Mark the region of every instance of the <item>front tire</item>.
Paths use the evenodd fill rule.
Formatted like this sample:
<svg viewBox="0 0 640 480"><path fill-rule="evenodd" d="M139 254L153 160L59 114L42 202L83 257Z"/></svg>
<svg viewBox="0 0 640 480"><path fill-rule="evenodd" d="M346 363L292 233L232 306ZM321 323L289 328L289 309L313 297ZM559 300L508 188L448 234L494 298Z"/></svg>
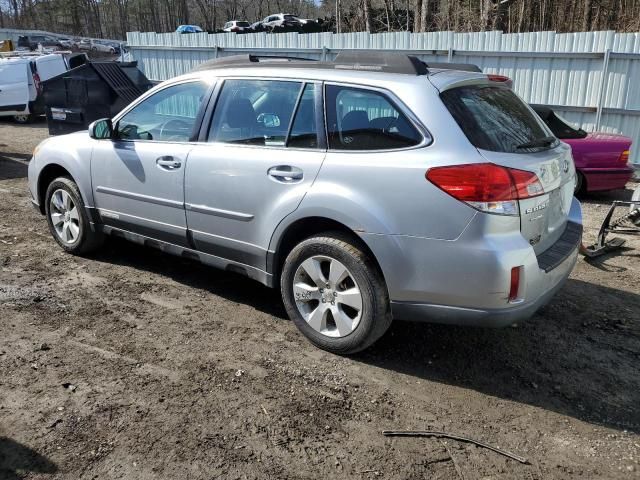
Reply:
<svg viewBox="0 0 640 480"><path fill-rule="evenodd" d="M66 252L78 255L90 253L101 247L103 242L103 233L92 230L82 197L76 183L68 177L58 177L49 184L45 197L45 211L50 231L55 240Z"/></svg>
<svg viewBox="0 0 640 480"><path fill-rule="evenodd" d="M281 290L284 304L288 314L299 330L316 346L333 353L344 355L356 353L369 347L385 333L392 321L389 298L384 280L376 264L352 238L339 232L331 232L306 239L295 247L286 258L281 277Z"/></svg>
<svg viewBox="0 0 640 480"><path fill-rule="evenodd" d="M31 122L32 118L30 114L22 114L20 115L15 115L13 118L16 123L21 124L27 124Z"/></svg>

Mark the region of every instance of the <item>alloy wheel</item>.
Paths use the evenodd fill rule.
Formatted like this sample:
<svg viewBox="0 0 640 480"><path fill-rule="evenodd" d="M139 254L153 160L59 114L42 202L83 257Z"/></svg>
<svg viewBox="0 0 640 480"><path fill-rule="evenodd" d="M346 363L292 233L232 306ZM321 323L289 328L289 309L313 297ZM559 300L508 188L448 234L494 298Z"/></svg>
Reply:
<svg viewBox="0 0 640 480"><path fill-rule="evenodd" d="M52 224L59 239L66 244L73 244L78 238L80 234L80 222L78 209L69 193L63 189L58 189L53 192L50 201L50 216Z"/></svg>
<svg viewBox="0 0 640 480"><path fill-rule="evenodd" d="M293 282L293 291L296 305L300 313L309 326L319 333L331 337L344 337L352 333L357 327L362 316L363 302L361 291L354 277L344 264L334 258L319 255L308 258L300 264L296 271Z"/></svg>

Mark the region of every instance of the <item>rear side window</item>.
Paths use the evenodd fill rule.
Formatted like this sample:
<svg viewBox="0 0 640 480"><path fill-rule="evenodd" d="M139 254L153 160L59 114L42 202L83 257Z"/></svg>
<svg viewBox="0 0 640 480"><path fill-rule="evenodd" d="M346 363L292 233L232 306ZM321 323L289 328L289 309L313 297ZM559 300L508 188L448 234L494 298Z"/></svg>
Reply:
<svg viewBox="0 0 640 480"><path fill-rule="evenodd" d="M343 86L327 85L326 90L326 114L329 144L329 148L340 150L379 150L405 148L417 145L421 142L422 136L406 117L384 94L374 91Z"/></svg>
<svg viewBox="0 0 640 480"><path fill-rule="evenodd" d="M306 84L305 88L300 99L289 136L287 146L301 148L318 148L317 140L316 113L314 91L315 88L313 84Z"/></svg>
<svg viewBox="0 0 640 480"><path fill-rule="evenodd" d="M524 148L528 144L535 143L543 138L553 136L544 124L514 92L504 87L482 86L469 86L456 88L443 92L441 98L449 111L469 140L475 147L490 151L509 153L525 153L532 148ZM554 147L558 141L553 141L535 149Z"/></svg>

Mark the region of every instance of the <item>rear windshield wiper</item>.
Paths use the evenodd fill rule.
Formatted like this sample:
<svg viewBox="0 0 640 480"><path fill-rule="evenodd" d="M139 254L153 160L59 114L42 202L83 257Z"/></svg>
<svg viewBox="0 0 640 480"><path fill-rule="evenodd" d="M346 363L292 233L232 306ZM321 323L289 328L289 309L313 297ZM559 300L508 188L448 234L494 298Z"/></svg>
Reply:
<svg viewBox="0 0 640 480"><path fill-rule="evenodd" d="M516 147L518 149L524 149L542 147L548 146L555 142L556 137L550 136L546 136L521 144Z"/></svg>

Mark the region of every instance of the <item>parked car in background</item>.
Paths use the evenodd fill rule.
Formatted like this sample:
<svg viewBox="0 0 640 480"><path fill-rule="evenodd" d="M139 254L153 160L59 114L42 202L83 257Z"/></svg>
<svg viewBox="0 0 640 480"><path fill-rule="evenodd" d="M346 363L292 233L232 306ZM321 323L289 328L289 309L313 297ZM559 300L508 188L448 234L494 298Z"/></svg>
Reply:
<svg viewBox="0 0 640 480"><path fill-rule="evenodd" d="M396 318L481 326L506 326L529 317L555 294L573 270L582 233L581 206L573 196L575 171L569 146L559 141L526 104L503 82L478 72L430 69L416 57L379 52L340 53L334 62L270 59L251 56L228 57L202 64L196 71L161 83L110 119L95 121L87 131L46 139L36 150L27 170L33 204L46 216L53 239L67 252L81 255L99 247L105 234L111 234L244 275L280 290L288 316L314 345L339 354L355 353L374 343Z"/></svg>
<svg viewBox="0 0 640 480"><path fill-rule="evenodd" d="M184 34L201 33L205 31L200 27L196 25L181 25L176 28L176 33Z"/></svg>
<svg viewBox="0 0 640 480"><path fill-rule="evenodd" d="M54 49L63 49L64 47L57 38L45 35L22 35L18 37L18 42L17 46L32 51L36 50L40 44L43 48Z"/></svg>
<svg viewBox="0 0 640 480"><path fill-rule="evenodd" d="M70 50L76 47L76 45L74 41L70 38L64 37L58 39L59 42L62 47L66 49Z"/></svg>
<svg viewBox="0 0 640 480"><path fill-rule="evenodd" d="M107 41L99 40L91 40L90 50L94 52L99 52L103 53L116 54L116 48Z"/></svg>
<svg viewBox="0 0 640 480"><path fill-rule="evenodd" d="M234 20L226 23L223 27L223 32L229 32L242 33L247 32L251 30L251 24L246 21L242 21Z"/></svg>
<svg viewBox="0 0 640 480"><path fill-rule="evenodd" d="M92 43L90 39L81 39L78 43L78 47L80 50L84 50L89 51L91 48Z"/></svg>
<svg viewBox="0 0 640 480"><path fill-rule="evenodd" d="M262 20L260 21L258 21L250 25L250 28L252 32L262 32L266 31L266 27L264 25Z"/></svg>
<svg viewBox="0 0 640 480"><path fill-rule="evenodd" d="M19 123L28 123L35 115L43 115L45 111L42 95L41 82L68 70L68 63L62 54L50 54L40 56L22 55L0 58L0 116L9 116Z"/></svg>
<svg viewBox="0 0 640 480"><path fill-rule="evenodd" d="M297 16L289 14L280 13L278 14L270 15L264 19L262 23L266 30L274 30L294 28L299 28L302 26L302 22L298 18Z"/></svg>
<svg viewBox="0 0 640 480"><path fill-rule="evenodd" d="M632 140L628 137L622 135L600 132L588 133L580 128L576 128L550 108L542 105L532 105L532 107L554 134L558 138L571 146L577 171L576 191L604 191L624 188L633 175L634 169L628 164Z"/></svg>

